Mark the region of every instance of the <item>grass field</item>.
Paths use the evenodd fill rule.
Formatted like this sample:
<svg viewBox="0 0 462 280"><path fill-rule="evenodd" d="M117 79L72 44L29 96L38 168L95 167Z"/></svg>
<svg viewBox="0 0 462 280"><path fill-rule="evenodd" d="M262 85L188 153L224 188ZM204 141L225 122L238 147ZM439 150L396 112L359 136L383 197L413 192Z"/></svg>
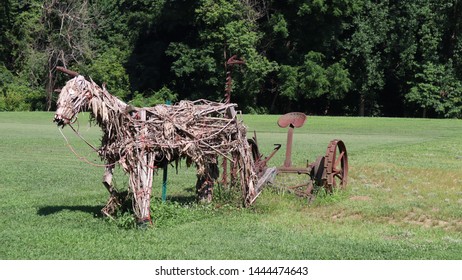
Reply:
<svg viewBox="0 0 462 280"><path fill-rule="evenodd" d="M153 215L156 225L145 230L131 228L131 216L123 215L114 221L99 215L108 195L101 182L103 170L80 161L69 150L55 125L51 123L52 113L32 112L28 113L0 113L0 259L458 259L462 259L462 120L448 120L330 117L310 117L303 128L295 129L293 164L302 166L324 154L329 141L335 138L344 139L349 153L350 173L348 189L330 196L321 197L311 204L282 190L281 185L306 180L298 175L278 176L274 186L266 188L253 207L246 209L237 207L232 195L224 192L218 193L216 201L210 205L195 205L194 197L195 170L181 167L176 175L174 168L169 168L168 203L162 204L159 200L161 193L161 175L154 179ZM244 119L249 128L249 136L256 129L261 152L268 154L275 143L286 144L286 130L276 126L277 116L256 116L244 115ZM97 159L90 149L67 128L65 133L78 153L92 160ZM79 130L92 143L98 143L100 132L82 119ZM116 183L119 189L126 189L127 180L118 169ZM283 148L269 164L273 166L281 165L285 153Z"/></svg>

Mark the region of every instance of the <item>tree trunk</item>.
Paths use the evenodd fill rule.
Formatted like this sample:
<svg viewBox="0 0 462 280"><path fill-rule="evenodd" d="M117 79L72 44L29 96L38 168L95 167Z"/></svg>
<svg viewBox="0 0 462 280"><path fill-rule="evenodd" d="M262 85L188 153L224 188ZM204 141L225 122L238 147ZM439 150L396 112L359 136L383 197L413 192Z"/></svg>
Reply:
<svg viewBox="0 0 462 280"><path fill-rule="evenodd" d="M363 117L365 114L365 98L363 94L360 95L359 112L359 116Z"/></svg>
<svg viewBox="0 0 462 280"><path fill-rule="evenodd" d="M55 80L53 76L53 68L50 64L49 66L48 73L48 78L46 86L46 110L49 111L50 111L53 103L53 93L55 85Z"/></svg>
<svg viewBox="0 0 462 280"><path fill-rule="evenodd" d="M277 91L274 95L272 102L271 101L270 113L274 113L275 109L276 102L277 100L278 95Z"/></svg>

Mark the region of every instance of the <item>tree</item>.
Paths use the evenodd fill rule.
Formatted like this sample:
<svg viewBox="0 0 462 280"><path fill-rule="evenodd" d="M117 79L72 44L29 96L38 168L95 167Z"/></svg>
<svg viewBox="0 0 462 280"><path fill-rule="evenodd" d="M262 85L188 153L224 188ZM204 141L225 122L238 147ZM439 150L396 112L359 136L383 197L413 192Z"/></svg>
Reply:
<svg viewBox="0 0 462 280"><path fill-rule="evenodd" d="M37 78L37 73L44 69L41 59L41 55L34 52L35 35L43 29L40 23L41 6L39 1L5 1L0 2L0 82L0 110L35 110L42 109L43 104L42 95L40 91L40 84Z"/></svg>
<svg viewBox="0 0 462 280"><path fill-rule="evenodd" d="M459 80L455 78L451 62L447 65L436 65L430 62L429 62L422 66L422 71L415 75L416 81L412 83L412 86L410 90L406 95L406 101L417 104L417 105L422 108L422 116L424 119L427 115L428 110L434 110L439 116L446 117L460 117L462 109L462 84Z"/></svg>
<svg viewBox="0 0 462 280"><path fill-rule="evenodd" d="M243 6L241 1L221 1L201 0L195 10L194 25L197 31L197 35L187 42L172 42L166 53L174 59L171 69L175 76L175 86L176 90L191 98L201 97L216 100L223 99L223 89L225 78L224 62L233 55L237 55L246 62L245 70L246 76L235 72L232 102L250 105L246 110L251 110L252 104L256 104L256 100L267 75L274 69L274 65L263 56L257 50L261 35L255 23L255 14L249 12L252 6Z"/></svg>
<svg viewBox="0 0 462 280"><path fill-rule="evenodd" d="M9 64L8 61L8 57L10 57L10 51L9 44L7 36L7 31L8 33L11 28L11 5L9 0L5 0L0 2L0 62Z"/></svg>
<svg viewBox="0 0 462 280"><path fill-rule="evenodd" d="M384 72L386 68L386 63L383 58L385 54L388 34L390 26L388 10L388 1L383 1L379 3L375 3L371 1L365 1L360 12L353 17L353 21L351 27L351 37L347 39L345 46L347 51L345 54L346 58L349 62L349 69L351 72L353 83L353 91L358 95L358 114L363 117L368 110L368 114L372 114L374 109L378 104L378 97L385 84Z"/></svg>
<svg viewBox="0 0 462 280"><path fill-rule="evenodd" d="M455 33L449 30L454 30L454 25L458 25L461 19L454 19L455 23L450 21L453 15L453 5L459 6L456 1L448 1L444 2L433 0L407 1L391 2L390 9L390 18L392 22L388 46L389 54L387 58L388 63L386 76L390 77L387 82L391 92L397 92L396 100L405 108L404 114L414 116L414 105L423 106L423 115L427 116L428 110L436 105L436 100L430 101L433 90L431 87L436 86L434 78L451 69L457 69L456 63L447 64L455 54L453 47L455 47L452 37ZM420 93L423 97L417 97Z"/></svg>
<svg viewBox="0 0 462 280"><path fill-rule="evenodd" d="M68 68L72 63L79 64L83 63L92 56L92 49L90 45L91 40L90 35L92 28L92 24L89 11L89 4L87 0L81 1L65 0L67 1L50 0L46 0L43 5L42 16L41 20L44 28L37 41L35 47L36 52L43 52L46 56L47 60L46 65L47 72L45 85L47 96L47 110L51 110L53 99L53 94L57 80L55 73L56 66L60 65Z"/></svg>

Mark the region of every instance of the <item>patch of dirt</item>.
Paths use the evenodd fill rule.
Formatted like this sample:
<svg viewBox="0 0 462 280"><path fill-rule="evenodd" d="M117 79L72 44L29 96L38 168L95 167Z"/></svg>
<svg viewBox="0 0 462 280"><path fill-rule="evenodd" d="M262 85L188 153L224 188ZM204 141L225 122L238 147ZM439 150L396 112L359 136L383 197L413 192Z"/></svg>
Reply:
<svg viewBox="0 0 462 280"><path fill-rule="evenodd" d="M415 212L415 211L408 212L404 217L402 215L398 215L394 217L388 217L384 219L390 224L398 226L406 225L413 225L428 229L433 228L437 228L442 229L446 231L462 232L462 221L459 219L443 219L433 216L441 210L438 208L432 208L429 212L419 211Z"/></svg>
<svg viewBox="0 0 462 280"><path fill-rule="evenodd" d="M450 220L448 221L436 218L429 215L416 213L415 212L411 212L404 217L403 222L410 224L415 225L421 226L425 228L441 228L445 230L459 230L462 226L462 222L457 220ZM433 211L436 209L432 209Z"/></svg>
<svg viewBox="0 0 462 280"><path fill-rule="evenodd" d="M334 214L330 217L334 220L347 219L345 218L351 219L358 220L363 218L362 215L361 215L357 213L345 213L345 211L341 211L339 212Z"/></svg>

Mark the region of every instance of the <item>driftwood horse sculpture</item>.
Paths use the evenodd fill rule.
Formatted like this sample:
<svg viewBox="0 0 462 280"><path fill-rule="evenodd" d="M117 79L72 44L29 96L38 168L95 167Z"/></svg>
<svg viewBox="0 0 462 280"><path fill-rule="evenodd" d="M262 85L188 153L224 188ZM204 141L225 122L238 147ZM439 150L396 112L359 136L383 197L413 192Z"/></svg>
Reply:
<svg viewBox="0 0 462 280"><path fill-rule="evenodd" d="M101 211L107 215L112 215L125 198L112 186L112 176L114 167L118 162L129 176L129 193L133 201L133 208L138 221L143 223L150 221L150 203L153 173L156 168L165 168L170 162L185 159L188 165L195 164L197 168L197 177L196 192L200 199L211 200L213 183L218 177L217 156L225 157L237 165L244 204L250 204L255 198L255 187L258 182L257 176L253 169L253 161L250 148L246 138L246 128L237 117L234 109L236 105L213 102L205 100L189 101L182 101L174 105L159 105L148 108L136 108L125 103L109 93L104 87L100 87L90 79L89 81L79 74L67 82L60 92L54 120L61 127L73 123L81 111L89 111L92 119L101 127L103 134L98 154L105 163L105 173L102 181L110 194L108 203Z"/></svg>

